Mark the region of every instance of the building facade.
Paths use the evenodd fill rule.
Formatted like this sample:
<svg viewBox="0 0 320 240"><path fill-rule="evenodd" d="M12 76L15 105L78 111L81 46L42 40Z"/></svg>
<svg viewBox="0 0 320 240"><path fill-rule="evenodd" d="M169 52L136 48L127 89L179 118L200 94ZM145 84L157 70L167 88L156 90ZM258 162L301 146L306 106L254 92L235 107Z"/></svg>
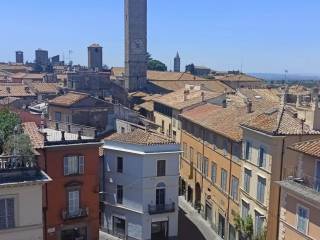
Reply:
<svg viewBox="0 0 320 240"><path fill-rule="evenodd" d="M44 240L68 240L72 239L91 240L99 240L99 149L100 142L92 138L50 129L46 128L39 130L34 123L23 123L24 132L30 136L35 150L39 153L38 158L39 165L46 173L51 174L53 181L45 185L43 198L44 212Z"/></svg>
<svg viewBox="0 0 320 240"><path fill-rule="evenodd" d="M23 51L17 51L15 52L16 58L16 63L21 64L25 63L24 62L24 60Z"/></svg>
<svg viewBox="0 0 320 240"><path fill-rule="evenodd" d="M36 50L35 51L35 63L40 66L44 69L48 66L49 63L48 52L47 50L38 49Z"/></svg>
<svg viewBox="0 0 320 240"><path fill-rule="evenodd" d="M282 181L277 182L281 188L279 238L284 240L289 239L299 239L303 240L318 239L320 230L320 223L318 217L320 213L319 201L320 183L320 165L319 156L320 142L318 138L314 140L306 141L293 144L288 148L297 153L295 158L290 159L296 164L291 168L287 168L284 174Z"/></svg>
<svg viewBox="0 0 320 240"><path fill-rule="evenodd" d="M134 91L145 87L147 82L147 0L125 0L125 87L129 92Z"/></svg>
<svg viewBox="0 0 320 240"><path fill-rule="evenodd" d="M103 48L98 44L93 44L88 47L88 68L92 70L102 70L103 64L103 51L102 53Z"/></svg>
<svg viewBox="0 0 320 240"><path fill-rule="evenodd" d="M119 134L116 134L105 140L104 146L105 154L105 197L104 220L103 229L112 234L123 239L156 240L177 239L178 229L178 185L179 173L178 164L179 160L180 146L164 136L141 129L136 129L131 132Z"/></svg>
<svg viewBox="0 0 320 240"><path fill-rule="evenodd" d="M16 165L20 160L9 158L1 156L0 163L0 239L29 240L40 240L44 239L43 228L44 224L42 212L43 206L42 198L43 194L43 185L51 180L45 173L38 169L33 167L26 167L22 165Z"/></svg>

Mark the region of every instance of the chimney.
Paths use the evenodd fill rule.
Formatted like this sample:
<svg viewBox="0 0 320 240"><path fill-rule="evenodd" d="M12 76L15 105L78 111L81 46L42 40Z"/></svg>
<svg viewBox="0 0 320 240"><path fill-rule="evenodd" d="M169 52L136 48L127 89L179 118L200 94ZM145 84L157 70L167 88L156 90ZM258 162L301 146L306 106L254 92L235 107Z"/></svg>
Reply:
<svg viewBox="0 0 320 240"><path fill-rule="evenodd" d="M227 108L227 100L225 99L223 99L222 103L222 107L225 108Z"/></svg>
<svg viewBox="0 0 320 240"><path fill-rule="evenodd" d="M188 100L189 90L184 90L184 101Z"/></svg>
<svg viewBox="0 0 320 240"><path fill-rule="evenodd" d="M301 105L302 100L302 96L301 95L297 95L296 106L296 107L300 107Z"/></svg>
<svg viewBox="0 0 320 240"><path fill-rule="evenodd" d="M81 137L81 131L78 131L78 140L79 140L83 139Z"/></svg>
<svg viewBox="0 0 320 240"><path fill-rule="evenodd" d="M247 111L247 113L252 113L252 102L249 98L246 103Z"/></svg>
<svg viewBox="0 0 320 240"><path fill-rule="evenodd" d="M61 141L65 141L65 131L61 131Z"/></svg>
<svg viewBox="0 0 320 240"><path fill-rule="evenodd" d="M206 101L205 100L205 94L206 93L202 92L201 93L202 102Z"/></svg>

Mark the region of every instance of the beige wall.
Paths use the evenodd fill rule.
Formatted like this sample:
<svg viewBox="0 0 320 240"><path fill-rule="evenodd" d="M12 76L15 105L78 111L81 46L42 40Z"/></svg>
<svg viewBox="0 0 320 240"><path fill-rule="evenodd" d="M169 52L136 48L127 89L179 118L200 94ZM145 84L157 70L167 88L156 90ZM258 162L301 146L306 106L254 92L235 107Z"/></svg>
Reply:
<svg viewBox="0 0 320 240"><path fill-rule="evenodd" d="M14 197L15 201L15 228L6 230L0 230L0 239L7 240L38 240L43 239L42 211L42 185L30 185L26 186L15 187L1 188L0 191L0 198Z"/></svg>
<svg viewBox="0 0 320 240"><path fill-rule="evenodd" d="M164 134L168 135L168 136L173 135L173 131L177 132L176 133L176 139L175 139L177 143L180 143L181 135L181 125L180 120L178 120L178 113L173 110L173 118L171 118L167 116L155 111L154 114L154 120L156 124L160 126L159 131L161 131L162 121L164 121ZM169 134L169 126L171 123L171 133Z"/></svg>
<svg viewBox="0 0 320 240"><path fill-rule="evenodd" d="M281 196L282 197L281 216L279 239L286 240L315 239L319 239L320 233L320 204L312 204L300 198L296 197L294 193L289 192L284 189ZM297 206L301 205L309 210L309 221L308 223L307 234L303 234L297 230Z"/></svg>

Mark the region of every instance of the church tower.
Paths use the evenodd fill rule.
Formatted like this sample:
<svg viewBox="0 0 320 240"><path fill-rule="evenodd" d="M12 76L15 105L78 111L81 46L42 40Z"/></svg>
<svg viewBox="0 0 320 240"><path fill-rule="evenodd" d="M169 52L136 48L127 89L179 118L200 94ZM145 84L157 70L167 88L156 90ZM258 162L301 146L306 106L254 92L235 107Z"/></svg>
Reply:
<svg viewBox="0 0 320 240"><path fill-rule="evenodd" d="M135 91L142 88L146 86L147 80L147 16L147 0L125 0L125 88L130 92Z"/></svg>
<svg viewBox="0 0 320 240"><path fill-rule="evenodd" d="M177 51L177 54L175 58L174 59L174 72L180 72L180 66L181 66L179 53Z"/></svg>

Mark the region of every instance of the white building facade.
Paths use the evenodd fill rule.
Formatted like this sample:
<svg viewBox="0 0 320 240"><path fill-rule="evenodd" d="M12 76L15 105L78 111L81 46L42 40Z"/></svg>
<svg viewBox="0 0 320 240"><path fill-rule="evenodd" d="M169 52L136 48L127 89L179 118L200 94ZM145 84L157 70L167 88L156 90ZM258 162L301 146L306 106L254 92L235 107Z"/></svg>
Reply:
<svg viewBox="0 0 320 240"><path fill-rule="evenodd" d="M178 231L178 193L179 171L179 161L180 145L174 143L170 140L157 134L148 132L139 128L130 133L117 134L104 142L105 160L105 200L104 221L103 226L106 231L114 235L124 239L154 240L177 239Z"/></svg>
<svg viewBox="0 0 320 240"><path fill-rule="evenodd" d="M51 180L45 173L39 170L29 169L4 169L2 164L4 162L0 160L0 240L42 240L43 236L42 193L42 185Z"/></svg>

